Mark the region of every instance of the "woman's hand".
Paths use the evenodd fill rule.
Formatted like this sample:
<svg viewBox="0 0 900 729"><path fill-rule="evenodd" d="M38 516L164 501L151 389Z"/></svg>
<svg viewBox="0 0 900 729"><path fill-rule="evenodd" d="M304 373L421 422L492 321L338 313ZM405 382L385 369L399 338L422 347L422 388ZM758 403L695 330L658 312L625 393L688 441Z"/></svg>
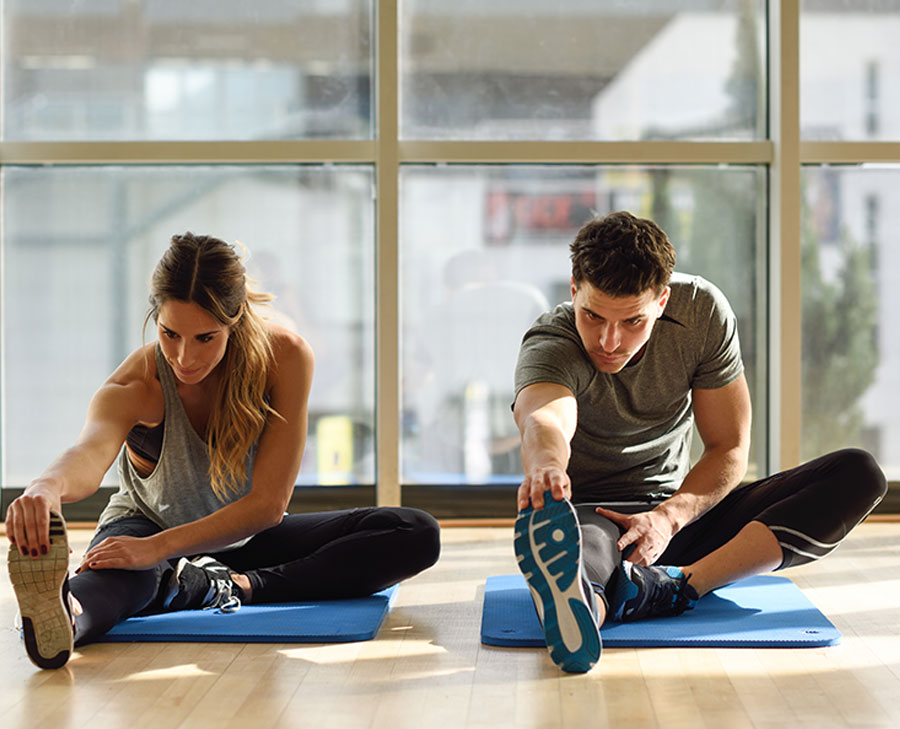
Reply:
<svg viewBox="0 0 900 729"><path fill-rule="evenodd" d="M50 544L49 531L50 511L54 510L61 513L61 502L59 494L52 488L39 484L32 484L25 492L11 503L6 513L6 532L11 543L25 555L29 555L35 558L49 551Z"/></svg>
<svg viewBox="0 0 900 729"><path fill-rule="evenodd" d="M141 570L150 568L169 557L162 549L156 534L148 537L115 536L107 538L89 550L84 556L80 565L76 571L78 573L86 569L92 569L96 570L107 569Z"/></svg>

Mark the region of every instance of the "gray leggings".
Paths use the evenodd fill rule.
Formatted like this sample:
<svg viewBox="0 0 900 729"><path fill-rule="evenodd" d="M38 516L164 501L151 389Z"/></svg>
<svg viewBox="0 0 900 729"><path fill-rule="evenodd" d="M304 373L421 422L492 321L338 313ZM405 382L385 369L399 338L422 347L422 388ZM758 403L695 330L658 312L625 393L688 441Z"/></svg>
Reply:
<svg viewBox="0 0 900 729"><path fill-rule="evenodd" d="M677 533L656 563L663 565L681 566L695 562L725 544L750 522L759 521L771 529L782 547L783 559L779 569L801 564L820 558L833 551L847 535L884 497L887 487L885 476L872 456L859 449L846 449L823 456L795 468L737 488L712 509ZM605 586L623 557L615 545L622 532L619 526L593 511L595 506L607 506L602 503L576 503L576 511L581 525L585 566L588 577L596 586ZM626 513L636 513L652 509L654 504L635 502L627 505L608 505L610 509Z"/></svg>

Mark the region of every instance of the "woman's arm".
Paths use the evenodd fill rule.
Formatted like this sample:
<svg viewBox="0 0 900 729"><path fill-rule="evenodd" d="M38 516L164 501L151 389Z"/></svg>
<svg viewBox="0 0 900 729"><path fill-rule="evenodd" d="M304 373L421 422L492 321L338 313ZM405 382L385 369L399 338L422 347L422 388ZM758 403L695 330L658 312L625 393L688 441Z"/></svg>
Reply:
<svg viewBox="0 0 900 729"><path fill-rule="evenodd" d="M23 553L37 556L49 550L49 513L51 509L59 511L62 503L81 500L94 493L119 452L129 430L152 409L152 394L148 385L146 364L147 348L132 353L91 398L83 428L75 444L57 457L46 470L25 489L24 493L10 504L6 517L7 536Z"/></svg>
<svg viewBox="0 0 900 729"><path fill-rule="evenodd" d="M302 337L279 327L271 326L274 331L273 343L274 365L270 378L270 404L281 417L271 414L260 438L252 476L252 487L250 493L203 518L144 538L115 537L105 540L85 555L82 568L102 569L111 568L138 569L149 567L166 558L214 551L279 523L290 500L304 450L307 432L308 399L313 377L314 359L312 349Z"/></svg>

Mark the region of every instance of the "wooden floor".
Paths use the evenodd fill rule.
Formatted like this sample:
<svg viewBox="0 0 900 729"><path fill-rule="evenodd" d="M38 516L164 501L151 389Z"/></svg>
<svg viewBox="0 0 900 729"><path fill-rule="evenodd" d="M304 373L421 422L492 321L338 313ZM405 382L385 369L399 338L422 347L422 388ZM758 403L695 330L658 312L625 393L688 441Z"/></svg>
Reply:
<svg viewBox="0 0 900 729"><path fill-rule="evenodd" d="M819 649L607 649L593 672L575 677L559 673L543 649L494 649L479 644L480 613L486 576L516 572L509 528L447 528L439 565L399 587L397 603L376 640L333 645L205 644L102 644L83 648L62 671L39 671L30 664L13 625L16 608L8 578L0 578L0 728L128 729L190 727L317 727L461 728L544 727L674 727L724 729L735 727L900 727L900 524L866 523L829 559L787 572L844 634L842 645ZM89 532L73 529L74 560L85 547Z"/></svg>

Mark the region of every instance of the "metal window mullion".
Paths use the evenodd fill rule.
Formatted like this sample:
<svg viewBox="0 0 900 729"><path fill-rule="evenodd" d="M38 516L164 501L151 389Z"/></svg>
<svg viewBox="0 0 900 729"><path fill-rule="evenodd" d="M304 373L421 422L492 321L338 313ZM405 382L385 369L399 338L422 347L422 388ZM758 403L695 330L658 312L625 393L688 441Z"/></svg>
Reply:
<svg viewBox="0 0 900 729"><path fill-rule="evenodd" d="M739 142L593 142L589 141L561 142L510 141L472 142L415 140L399 142L400 163L520 164L771 164L773 152L771 143L767 141Z"/></svg>
<svg viewBox="0 0 900 729"><path fill-rule="evenodd" d="M398 99L398 77L397 4L394 0L378 0L376 24L376 109L377 119L376 142L376 373L376 499L379 506L401 505L400 472L400 390L399 339L400 321L399 298L399 254L398 231L399 210Z"/></svg>
<svg viewBox="0 0 900 729"><path fill-rule="evenodd" d="M852 164L875 163L895 163L900 162L900 142L866 142L843 141L839 142L800 142L800 159L802 164Z"/></svg>
<svg viewBox="0 0 900 729"><path fill-rule="evenodd" d="M91 142L0 142L0 164L51 164L55 165L76 164L229 164L355 163L371 163L375 157L375 141L322 140L314 141L171 142L165 141Z"/></svg>
<svg viewBox="0 0 900 729"><path fill-rule="evenodd" d="M800 463L802 436L802 314L801 215L802 208L799 100L799 2L794 0L770 4L770 45L769 60L770 136L774 145L774 156L770 174L770 208L769 321L770 331L769 364L770 382L769 403L769 472L775 472Z"/></svg>

